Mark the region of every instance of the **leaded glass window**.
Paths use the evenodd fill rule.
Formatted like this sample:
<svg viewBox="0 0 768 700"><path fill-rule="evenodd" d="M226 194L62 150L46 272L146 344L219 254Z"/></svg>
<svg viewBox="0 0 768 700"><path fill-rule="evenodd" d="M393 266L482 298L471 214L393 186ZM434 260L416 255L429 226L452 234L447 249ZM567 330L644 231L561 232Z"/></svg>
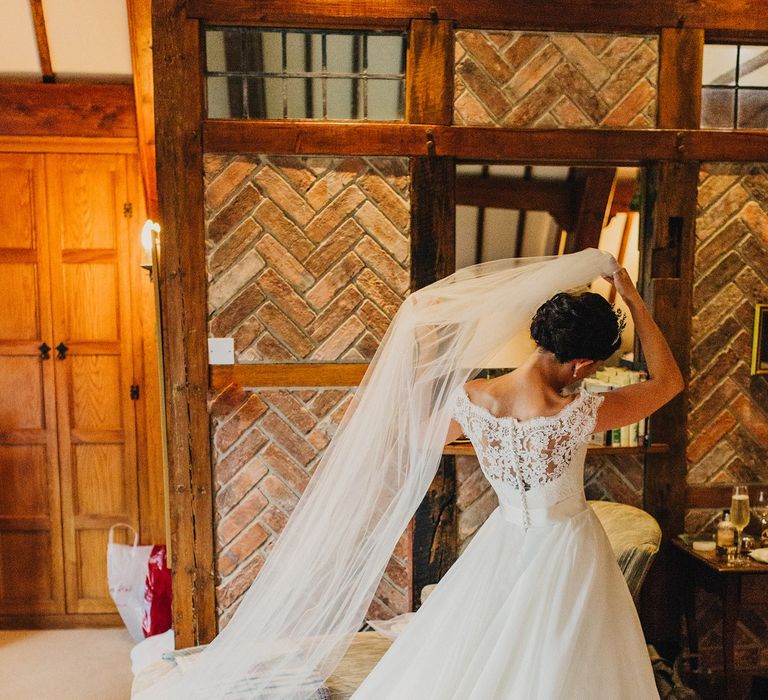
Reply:
<svg viewBox="0 0 768 700"><path fill-rule="evenodd" d="M712 128L768 129L768 46L740 44L706 44L704 51L701 127Z"/></svg>
<svg viewBox="0 0 768 700"><path fill-rule="evenodd" d="M208 118L366 120L394 121L403 120L406 44L406 34L399 32L358 32L232 27L209 27L205 30L207 110Z"/></svg>

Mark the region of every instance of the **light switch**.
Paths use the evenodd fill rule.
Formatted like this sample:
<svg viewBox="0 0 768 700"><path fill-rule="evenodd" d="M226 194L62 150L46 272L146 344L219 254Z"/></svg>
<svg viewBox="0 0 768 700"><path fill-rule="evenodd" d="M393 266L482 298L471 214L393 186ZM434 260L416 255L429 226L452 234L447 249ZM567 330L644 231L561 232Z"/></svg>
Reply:
<svg viewBox="0 0 768 700"><path fill-rule="evenodd" d="M230 365L234 364L234 338L208 338L208 360L210 365Z"/></svg>

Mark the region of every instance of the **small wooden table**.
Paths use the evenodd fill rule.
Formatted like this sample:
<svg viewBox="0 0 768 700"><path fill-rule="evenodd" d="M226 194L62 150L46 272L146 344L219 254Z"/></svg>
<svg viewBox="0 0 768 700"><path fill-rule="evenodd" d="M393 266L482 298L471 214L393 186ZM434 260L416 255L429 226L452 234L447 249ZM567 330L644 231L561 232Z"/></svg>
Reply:
<svg viewBox="0 0 768 700"><path fill-rule="evenodd" d="M726 698L736 698L736 689L734 679L734 646L736 625L741 607L752 605L768 605L768 578L761 578L768 573L768 565L749 559L746 563L729 564L712 552L698 552L680 538L674 538L671 543L683 554L685 577L685 614L690 650L692 654L698 654L698 635L696 625L696 588L700 587L719 596L722 606L723 658Z"/></svg>

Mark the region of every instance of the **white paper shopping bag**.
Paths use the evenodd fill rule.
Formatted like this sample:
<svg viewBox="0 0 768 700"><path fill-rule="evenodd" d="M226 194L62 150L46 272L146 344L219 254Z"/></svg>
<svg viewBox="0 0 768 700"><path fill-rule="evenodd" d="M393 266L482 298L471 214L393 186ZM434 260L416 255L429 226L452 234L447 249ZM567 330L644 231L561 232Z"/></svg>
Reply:
<svg viewBox="0 0 768 700"><path fill-rule="evenodd" d="M117 524L110 527L107 551L107 568L109 592L118 609L120 615L134 641L138 642L143 640L142 622L145 584L148 567L148 560L153 548L152 545L138 546L138 532L129 524ZM114 542L114 531L115 527L124 527L134 532L134 545L118 544Z"/></svg>

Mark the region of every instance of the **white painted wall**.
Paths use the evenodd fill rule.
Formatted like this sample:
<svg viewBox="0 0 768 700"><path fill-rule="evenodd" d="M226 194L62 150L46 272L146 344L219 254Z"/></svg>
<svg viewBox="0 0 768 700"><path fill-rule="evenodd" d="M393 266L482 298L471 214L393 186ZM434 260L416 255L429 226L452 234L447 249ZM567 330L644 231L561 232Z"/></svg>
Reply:
<svg viewBox="0 0 768 700"><path fill-rule="evenodd" d="M61 80L99 77L105 79L129 80L131 75L131 62L126 0L43 0L53 70ZM41 71L31 13L28 0L0 0L0 77L20 76L28 78L41 78Z"/></svg>

